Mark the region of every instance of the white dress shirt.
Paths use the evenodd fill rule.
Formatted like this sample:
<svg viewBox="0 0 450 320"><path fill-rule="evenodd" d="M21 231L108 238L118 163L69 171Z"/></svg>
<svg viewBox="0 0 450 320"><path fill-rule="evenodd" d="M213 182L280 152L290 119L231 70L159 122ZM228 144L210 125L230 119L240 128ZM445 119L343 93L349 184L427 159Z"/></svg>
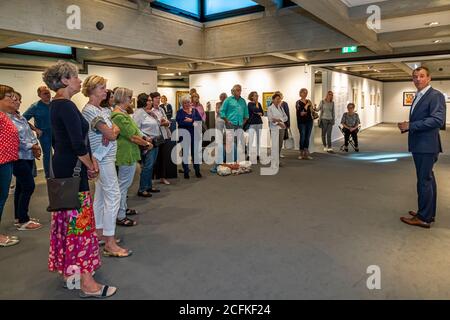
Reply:
<svg viewBox="0 0 450 320"><path fill-rule="evenodd" d="M431 87L431 85L429 85L417 93L416 97L411 108L411 114L413 113L414 109L417 105L420 100L427 92Z"/></svg>

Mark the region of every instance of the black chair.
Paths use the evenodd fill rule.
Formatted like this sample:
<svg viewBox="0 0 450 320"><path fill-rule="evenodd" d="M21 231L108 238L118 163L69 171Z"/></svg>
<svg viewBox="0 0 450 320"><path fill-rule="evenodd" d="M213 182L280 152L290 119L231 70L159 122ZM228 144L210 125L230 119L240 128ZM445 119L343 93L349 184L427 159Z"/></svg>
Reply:
<svg viewBox="0 0 450 320"><path fill-rule="evenodd" d="M349 139L349 143L353 149L355 152L356 150L356 148L354 142L352 138L352 136L350 136ZM343 129L343 128L342 124L338 126L341 133L345 136ZM340 151L343 152L345 151L345 141L344 139L344 144L340 147ZM359 125L358 130L360 130L361 126L362 125Z"/></svg>

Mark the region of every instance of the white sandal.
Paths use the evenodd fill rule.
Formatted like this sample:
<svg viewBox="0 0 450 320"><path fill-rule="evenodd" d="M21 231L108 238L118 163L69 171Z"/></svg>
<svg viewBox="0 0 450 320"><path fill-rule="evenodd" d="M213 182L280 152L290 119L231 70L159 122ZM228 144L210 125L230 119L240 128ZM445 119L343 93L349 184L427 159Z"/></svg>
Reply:
<svg viewBox="0 0 450 320"><path fill-rule="evenodd" d="M40 223L39 223L31 220L27 222L18 226L17 229L17 230L22 231L32 231L37 230L43 227L42 226ZM31 227L33 225L36 227Z"/></svg>
<svg viewBox="0 0 450 320"><path fill-rule="evenodd" d="M17 238L13 238L8 236L6 236L6 241L0 241L0 247L7 247L15 245L19 243L21 241Z"/></svg>

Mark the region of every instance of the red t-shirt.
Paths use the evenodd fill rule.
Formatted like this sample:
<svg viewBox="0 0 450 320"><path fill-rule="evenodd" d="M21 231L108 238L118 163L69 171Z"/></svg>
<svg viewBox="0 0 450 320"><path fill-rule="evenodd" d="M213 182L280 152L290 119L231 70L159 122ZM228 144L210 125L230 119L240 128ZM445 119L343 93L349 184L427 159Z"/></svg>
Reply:
<svg viewBox="0 0 450 320"><path fill-rule="evenodd" d="M0 112L0 164L4 164L10 162L18 160L19 156L19 135L17 129L13 123L5 113Z"/></svg>

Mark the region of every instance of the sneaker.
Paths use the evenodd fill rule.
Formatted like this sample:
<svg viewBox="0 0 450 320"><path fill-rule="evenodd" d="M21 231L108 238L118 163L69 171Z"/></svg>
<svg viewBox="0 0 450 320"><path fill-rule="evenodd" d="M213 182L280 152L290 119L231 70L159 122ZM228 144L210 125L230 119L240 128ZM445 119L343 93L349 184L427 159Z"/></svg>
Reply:
<svg viewBox="0 0 450 320"><path fill-rule="evenodd" d="M355 152L359 152L359 148L357 147L355 147Z"/></svg>
<svg viewBox="0 0 450 320"><path fill-rule="evenodd" d="M348 152L348 147L344 147L344 151L347 152Z"/></svg>
<svg viewBox="0 0 450 320"><path fill-rule="evenodd" d="M333 153L332 152L334 151L333 148L327 148L327 152Z"/></svg>
<svg viewBox="0 0 450 320"><path fill-rule="evenodd" d="M323 150L324 152L328 152L328 148L326 147L324 147Z"/></svg>
<svg viewBox="0 0 450 320"><path fill-rule="evenodd" d="M202 176L200 172L196 172L198 173L195 173L195 176L198 178L202 178Z"/></svg>
<svg viewBox="0 0 450 320"><path fill-rule="evenodd" d="M280 158L285 158L285 156L284 155L280 153Z"/></svg>
<svg viewBox="0 0 450 320"><path fill-rule="evenodd" d="M190 179L190 178L189 174L184 173L186 174L184 174L184 179Z"/></svg>

